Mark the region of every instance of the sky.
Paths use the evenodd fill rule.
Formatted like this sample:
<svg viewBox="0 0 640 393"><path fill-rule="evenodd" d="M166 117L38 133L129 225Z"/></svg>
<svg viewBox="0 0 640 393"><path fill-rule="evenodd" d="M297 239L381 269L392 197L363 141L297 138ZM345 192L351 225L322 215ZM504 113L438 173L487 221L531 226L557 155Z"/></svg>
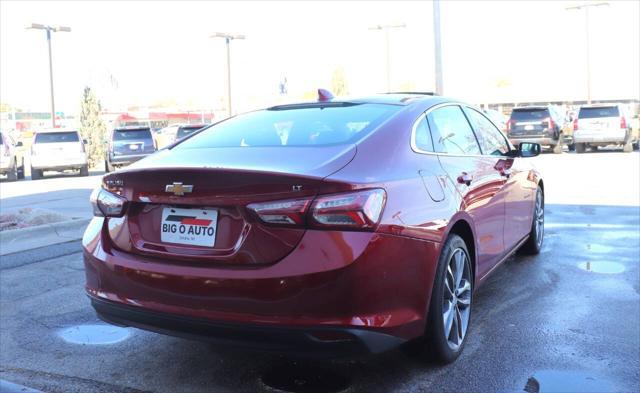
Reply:
<svg viewBox="0 0 640 393"><path fill-rule="evenodd" d="M78 111L84 86L93 87L106 109L121 110L131 106L171 105L194 109L224 108L226 93L226 55L223 40L209 38L216 31L246 34L246 39L231 42L233 102L237 112L270 105L280 100L298 100L319 87L330 87L335 69L343 69L351 96L386 91L384 33L369 28L376 25L404 23L407 27L390 31L391 90L434 91L433 21L431 1L296 1L177 2L169 1L0 1L0 102L31 111L49 111L50 102L47 45L44 31L24 29L30 23L70 26L71 33L54 33L52 41L56 110L71 113ZM584 11L568 11L564 7L585 3L573 1L441 1L444 94L474 103L550 100L582 100L586 98L586 41ZM590 9L592 95L594 99L640 98L640 0L609 1L609 6ZM286 76L290 93L287 98L278 97L278 84Z"/></svg>

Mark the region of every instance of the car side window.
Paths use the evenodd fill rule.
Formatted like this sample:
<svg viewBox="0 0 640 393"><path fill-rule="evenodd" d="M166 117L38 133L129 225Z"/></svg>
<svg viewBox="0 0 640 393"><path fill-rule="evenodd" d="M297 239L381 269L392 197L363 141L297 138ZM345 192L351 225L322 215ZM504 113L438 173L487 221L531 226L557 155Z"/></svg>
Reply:
<svg viewBox="0 0 640 393"><path fill-rule="evenodd" d="M478 143L471 127L464 115L461 108L457 105L450 105L435 109L427 115L428 124L431 132L435 152L462 155L480 155L481 153Z"/></svg>
<svg viewBox="0 0 640 393"><path fill-rule="evenodd" d="M419 149L423 151L434 152L432 139L425 115L423 113L415 125L415 132L414 136L415 140L415 146Z"/></svg>
<svg viewBox="0 0 640 393"><path fill-rule="evenodd" d="M486 155L504 155L508 153L510 149L507 140L491 121L490 121L483 115L477 111L471 108L465 107L465 111L472 125L483 152Z"/></svg>

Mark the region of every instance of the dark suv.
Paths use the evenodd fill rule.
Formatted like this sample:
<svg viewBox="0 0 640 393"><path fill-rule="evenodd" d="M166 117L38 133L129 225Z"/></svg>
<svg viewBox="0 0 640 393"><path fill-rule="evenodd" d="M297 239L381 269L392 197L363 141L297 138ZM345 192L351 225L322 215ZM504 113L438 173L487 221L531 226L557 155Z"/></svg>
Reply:
<svg viewBox="0 0 640 393"><path fill-rule="evenodd" d="M137 126L135 127L126 127L114 129L108 141L108 146L105 161L105 172L112 172L116 167L128 165L157 151L150 127L143 127Z"/></svg>
<svg viewBox="0 0 640 393"><path fill-rule="evenodd" d="M562 153L563 140L562 131L564 121L564 117L556 107L550 105L546 106L532 106L518 107L514 108L509 119L506 124L506 131L509 139L514 146L518 146L520 142L533 142L553 149L553 153Z"/></svg>

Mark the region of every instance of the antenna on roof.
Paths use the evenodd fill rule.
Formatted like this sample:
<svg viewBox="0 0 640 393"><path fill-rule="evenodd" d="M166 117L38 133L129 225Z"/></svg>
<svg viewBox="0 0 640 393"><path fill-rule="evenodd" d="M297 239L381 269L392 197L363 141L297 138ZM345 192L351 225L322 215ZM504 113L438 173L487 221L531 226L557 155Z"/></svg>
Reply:
<svg viewBox="0 0 640 393"><path fill-rule="evenodd" d="M318 90L318 97L317 101L322 102L330 101L335 98L334 94L330 91L326 89L320 88Z"/></svg>

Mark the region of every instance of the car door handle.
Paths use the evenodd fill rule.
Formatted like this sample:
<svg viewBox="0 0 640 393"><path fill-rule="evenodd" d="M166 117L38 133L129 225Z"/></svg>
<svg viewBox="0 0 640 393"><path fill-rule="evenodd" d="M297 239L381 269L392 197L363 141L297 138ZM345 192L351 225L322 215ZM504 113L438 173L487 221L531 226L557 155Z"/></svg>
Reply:
<svg viewBox="0 0 640 393"><path fill-rule="evenodd" d="M463 172L458 176L457 181L458 183L468 185L466 186L470 186L471 182L472 182L473 178L471 175L466 172Z"/></svg>

